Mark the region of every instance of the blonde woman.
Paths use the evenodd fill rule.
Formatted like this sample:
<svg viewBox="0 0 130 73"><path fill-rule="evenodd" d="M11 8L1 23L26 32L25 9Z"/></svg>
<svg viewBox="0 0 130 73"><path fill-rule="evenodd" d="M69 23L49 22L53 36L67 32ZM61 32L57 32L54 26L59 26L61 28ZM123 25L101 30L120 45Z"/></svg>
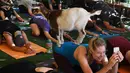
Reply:
<svg viewBox="0 0 130 73"><path fill-rule="evenodd" d="M71 66L74 71L75 71L77 72L73 72L70 70L65 70L63 71L67 71L67 73L75 73L79 72L78 73L83 71L83 73L117 73L118 69L118 63L122 61L124 57L123 56L121 52L119 50L117 53L113 53L109 60L108 59L106 55L106 45L105 41L101 38L95 37L96 38L92 38L89 42L89 47L87 44L77 45L74 44L70 42L65 42L60 48L56 46L54 46L54 57L59 67L61 67L65 69L70 69L69 66ZM60 63L63 58L61 57L65 57L68 60L71 65L68 65L67 67L67 62L61 63ZM58 55L61 55L60 60ZM102 66L102 67L100 66L101 64ZM81 67L81 71L80 69Z"/></svg>

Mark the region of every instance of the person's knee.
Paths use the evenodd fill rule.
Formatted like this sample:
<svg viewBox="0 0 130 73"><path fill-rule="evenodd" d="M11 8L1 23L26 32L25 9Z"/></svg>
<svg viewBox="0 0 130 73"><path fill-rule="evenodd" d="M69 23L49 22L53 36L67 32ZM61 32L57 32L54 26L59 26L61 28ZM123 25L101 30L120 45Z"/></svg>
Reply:
<svg viewBox="0 0 130 73"><path fill-rule="evenodd" d="M129 64L130 62L130 50L128 52L127 50L125 57L127 61L128 59Z"/></svg>

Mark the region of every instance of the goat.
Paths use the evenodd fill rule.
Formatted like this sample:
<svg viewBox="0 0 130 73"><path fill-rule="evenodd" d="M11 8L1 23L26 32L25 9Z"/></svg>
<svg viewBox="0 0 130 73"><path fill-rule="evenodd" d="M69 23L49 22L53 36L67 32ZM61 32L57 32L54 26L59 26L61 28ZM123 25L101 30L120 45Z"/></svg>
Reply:
<svg viewBox="0 0 130 73"><path fill-rule="evenodd" d="M50 23L50 24L52 27L52 29L54 29L58 31L57 39L59 42L59 46L64 43L63 35L64 31L71 31L75 29L78 30L79 34L79 35L76 40L77 41L76 44L78 44L82 43L83 40L86 34L85 29L85 27L87 23L91 16L95 15L99 15L101 12L101 10L97 11L93 13L91 13L82 8L69 8L71 9L67 9L59 11L58 10L50 12L49 16L47 18L49 19Z"/></svg>

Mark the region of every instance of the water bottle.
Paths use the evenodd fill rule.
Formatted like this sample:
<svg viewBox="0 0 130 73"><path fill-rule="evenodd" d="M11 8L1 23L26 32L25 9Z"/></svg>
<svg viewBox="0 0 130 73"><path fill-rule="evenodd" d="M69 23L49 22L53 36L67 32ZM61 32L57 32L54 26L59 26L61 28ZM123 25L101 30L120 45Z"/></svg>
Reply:
<svg viewBox="0 0 130 73"><path fill-rule="evenodd" d="M47 53L52 53L52 42L49 38L46 43Z"/></svg>

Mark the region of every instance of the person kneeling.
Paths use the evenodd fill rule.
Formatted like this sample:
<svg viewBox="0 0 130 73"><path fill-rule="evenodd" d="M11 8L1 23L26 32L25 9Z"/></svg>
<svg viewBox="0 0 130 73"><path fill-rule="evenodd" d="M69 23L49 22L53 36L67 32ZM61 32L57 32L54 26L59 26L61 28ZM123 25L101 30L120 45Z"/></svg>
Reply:
<svg viewBox="0 0 130 73"><path fill-rule="evenodd" d="M4 21L0 21L0 25L1 29L0 27L0 33L5 39L8 46L13 50L26 53L27 54L31 54L36 52L32 49L30 42L28 40L26 35L24 31L20 30L21 29L10 21L6 20L2 20Z"/></svg>
<svg viewBox="0 0 130 73"><path fill-rule="evenodd" d="M65 42L62 46L62 47L53 46L54 48L54 56L55 60L59 67L62 67L64 71L66 71L66 73L83 73L81 72L86 73L108 73L106 72L113 73L117 73L118 69L118 63L122 61L124 57L123 56L121 52L119 50L117 53L113 53L109 60L108 59L106 53L106 45L105 41L101 38L97 37L92 38L89 42L89 45L85 44L77 45L73 43L69 42ZM69 68L69 69L70 70L66 70L67 69ZM72 69L71 71L70 69L70 67ZM77 70L79 69L81 68L81 70ZM70 64L67 64L68 63ZM100 66L101 65L103 66Z"/></svg>

